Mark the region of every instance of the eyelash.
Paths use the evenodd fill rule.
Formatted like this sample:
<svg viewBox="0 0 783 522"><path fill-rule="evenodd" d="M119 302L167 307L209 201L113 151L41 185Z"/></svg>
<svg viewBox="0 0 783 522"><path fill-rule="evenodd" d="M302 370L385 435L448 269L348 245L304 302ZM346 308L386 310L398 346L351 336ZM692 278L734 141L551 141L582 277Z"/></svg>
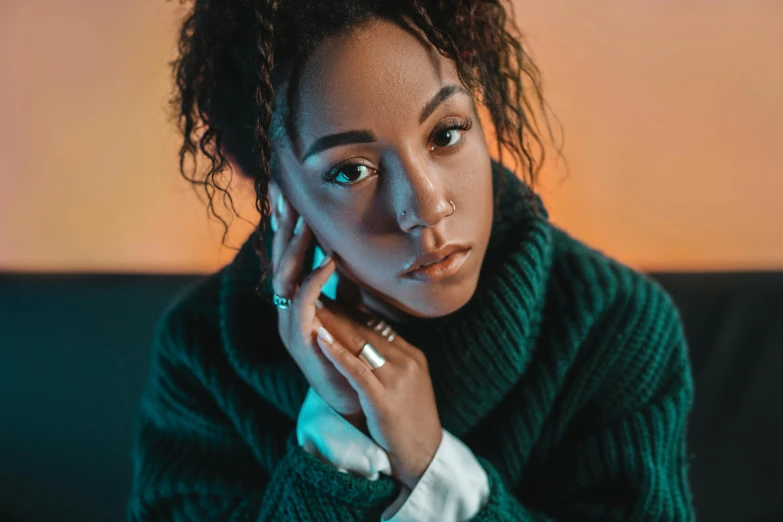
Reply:
<svg viewBox="0 0 783 522"><path fill-rule="evenodd" d="M348 162L350 163L339 164L323 174L322 179L325 184L336 185L340 187L348 187L359 182L359 180L347 183L335 181L342 170L351 167L362 166L372 170L377 170L361 162ZM433 135L446 131L455 130L459 130L464 132L470 130L472 126L472 120L468 117L464 122L454 119L447 120L441 124L433 131ZM445 149L449 149L456 150L463 144L465 137L461 135L459 141L454 145L443 147Z"/></svg>

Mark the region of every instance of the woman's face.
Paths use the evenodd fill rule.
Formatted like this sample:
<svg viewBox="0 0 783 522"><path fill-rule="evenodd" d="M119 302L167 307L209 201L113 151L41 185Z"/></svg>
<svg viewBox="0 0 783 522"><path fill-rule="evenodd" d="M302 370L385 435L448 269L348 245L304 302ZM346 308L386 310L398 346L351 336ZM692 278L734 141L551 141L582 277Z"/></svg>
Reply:
<svg viewBox="0 0 783 522"><path fill-rule="evenodd" d="M296 143L274 143L281 167L281 190L309 225L322 249L336 258L339 275L358 283L365 306L392 316L439 317L453 312L465 305L473 295L489 239L493 214L491 164L484 135L472 99L460 82L453 62L433 52L413 35L390 21L376 21L348 37L327 39L303 65L295 109ZM464 262L455 274L438 278L404 273L418 257L454 245L466 249L450 257Z"/></svg>

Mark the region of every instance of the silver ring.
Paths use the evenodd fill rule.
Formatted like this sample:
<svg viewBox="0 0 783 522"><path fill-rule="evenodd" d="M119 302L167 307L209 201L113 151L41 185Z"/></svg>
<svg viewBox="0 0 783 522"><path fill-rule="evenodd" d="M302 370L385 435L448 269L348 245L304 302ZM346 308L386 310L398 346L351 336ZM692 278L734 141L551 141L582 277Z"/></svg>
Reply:
<svg viewBox="0 0 783 522"><path fill-rule="evenodd" d="M284 310L290 307L293 301L289 298L285 298L275 293L273 295L273 303L279 310Z"/></svg>
<svg viewBox="0 0 783 522"><path fill-rule="evenodd" d="M379 332L384 329L388 327L387 323L382 319L381 319L372 327L374 331Z"/></svg>
<svg viewBox="0 0 783 522"><path fill-rule="evenodd" d="M377 332L389 342L393 341L397 333L382 319L372 318L366 322L367 326Z"/></svg>
<svg viewBox="0 0 783 522"><path fill-rule="evenodd" d="M377 350L370 342L365 342L359 355L373 370L379 368L385 364L386 360Z"/></svg>

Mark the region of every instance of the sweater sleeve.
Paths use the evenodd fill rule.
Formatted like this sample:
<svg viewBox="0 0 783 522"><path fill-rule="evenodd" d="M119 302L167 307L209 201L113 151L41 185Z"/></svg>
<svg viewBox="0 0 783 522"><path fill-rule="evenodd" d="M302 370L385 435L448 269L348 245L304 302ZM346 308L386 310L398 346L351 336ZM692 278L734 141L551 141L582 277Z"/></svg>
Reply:
<svg viewBox="0 0 783 522"><path fill-rule="evenodd" d="M328 405L314 389L310 387L300 410L297 422L297 443L308 452L333 465L340 471L354 474L375 481L381 474L392 475L391 466L387 453L368 435L358 429Z"/></svg>
<svg viewBox="0 0 783 522"><path fill-rule="evenodd" d="M441 443L429 465L412 491L404 484L398 498L382 513L381 522L454 522L467 520L476 514L488 496L489 490L486 474L473 453L464 443L444 429ZM297 426L297 436L299 445L309 452L330 463L339 470L356 474L375 481L381 474L392 475L391 466L386 452L370 438L348 422L324 401L314 389L310 388L300 411Z"/></svg>
<svg viewBox="0 0 783 522"><path fill-rule="evenodd" d="M132 458L133 470L131 493L125 509L128 522L343 521L378 520L384 509L399 494L399 484L391 478L382 476L374 481L340 472L333 466L308 453L298 445L293 422L260 398L252 410L263 412L255 415L230 410L235 401L220 406L210 390L218 376L218 363L212 360L207 364L196 364L195 357L161 320L156 333L149 379L143 394L134 430Z"/></svg>
<svg viewBox="0 0 783 522"><path fill-rule="evenodd" d="M689 460L686 439L686 426L693 399L693 383L684 335L677 310L670 304L657 317L637 321L634 332L621 332L617 337L629 340L617 349L632 355L610 372L615 376L606 383L606 392L600 395L601 409L612 412L596 423L591 419L584 422L594 427L586 429L580 420L545 466L546 471L524 490L512 491L506 485L497 467L485 458L477 457L488 476L490 487L489 501L471 522L505 521L563 521L584 522L631 521L692 522L695 518L688 479ZM654 347L643 340L652 323L660 333ZM601 416L591 409L587 416ZM645 362L640 354L649 355Z"/></svg>

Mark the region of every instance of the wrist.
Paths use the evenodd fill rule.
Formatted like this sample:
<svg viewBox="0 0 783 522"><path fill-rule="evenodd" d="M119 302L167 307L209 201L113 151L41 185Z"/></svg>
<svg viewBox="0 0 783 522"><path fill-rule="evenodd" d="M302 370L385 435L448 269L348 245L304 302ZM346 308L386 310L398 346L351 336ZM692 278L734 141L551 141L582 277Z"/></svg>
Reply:
<svg viewBox="0 0 783 522"><path fill-rule="evenodd" d="M390 460L395 478L411 490L415 488L420 480L426 472L435 457L442 442L443 436L441 432L437 438L437 442L431 448L420 453L419 458L405 463L401 462L392 455L390 455Z"/></svg>
<svg viewBox="0 0 783 522"><path fill-rule="evenodd" d="M402 466L393 462L393 459L390 459L392 470L392 476L399 482L407 487L410 491L414 490L423 475L426 468L423 470L419 469L415 471L411 470L402 471Z"/></svg>

